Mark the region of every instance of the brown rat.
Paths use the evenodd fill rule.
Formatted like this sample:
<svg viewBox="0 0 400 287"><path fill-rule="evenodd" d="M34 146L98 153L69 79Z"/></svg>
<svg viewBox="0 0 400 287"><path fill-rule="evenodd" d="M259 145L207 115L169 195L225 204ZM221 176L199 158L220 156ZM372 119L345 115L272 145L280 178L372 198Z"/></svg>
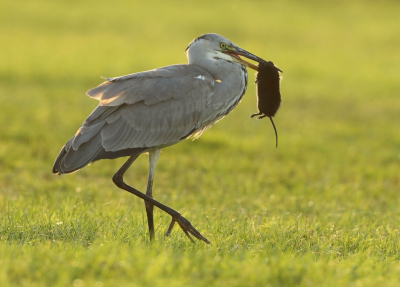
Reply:
<svg viewBox="0 0 400 287"><path fill-rule="evenodd" d="M281 103L280 84L280 76L279 72L283 72L273 64L274 63L269 61L259 62L258 71L256 77L258 102L257 103L259 113L251 115L251 118L255 116L260 116L256 119L261 119L265 117L269 117L272 124L274 128L276 137L276 147L278 144L278 136L276 128L274 122L272 118L275 115L279 108Z"/></svg>

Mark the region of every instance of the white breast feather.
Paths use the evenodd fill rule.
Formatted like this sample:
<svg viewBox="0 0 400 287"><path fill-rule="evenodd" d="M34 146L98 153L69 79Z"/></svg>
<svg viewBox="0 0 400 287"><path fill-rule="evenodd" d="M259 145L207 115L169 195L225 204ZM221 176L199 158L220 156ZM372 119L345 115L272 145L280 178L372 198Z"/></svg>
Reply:
<svg viewBox="0 0 400 287"><path fill-rule="evenodd" d="M198 76L194 78L196 79L200 79L205 81L205 77L201 75Z"/></svg>

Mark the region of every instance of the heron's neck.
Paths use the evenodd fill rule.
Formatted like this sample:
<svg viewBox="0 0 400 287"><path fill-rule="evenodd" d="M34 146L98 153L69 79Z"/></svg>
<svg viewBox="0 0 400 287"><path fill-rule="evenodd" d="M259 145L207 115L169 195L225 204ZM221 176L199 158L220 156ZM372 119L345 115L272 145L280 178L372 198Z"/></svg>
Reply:
<svg viewBox="0 0 400 287"><path fill-rule="evenodd" d="M233 80L237 79L238 75L242 75L242 65L216 57L212 57L212 54L208 57L202 57L201 59L193 58L189 57L189 65L195 65L199 66L204 69L210 74L212 75L215 80L224 82Z"/></svg>
<svg viewBox="0 0 400 287"><path fill-rule="evenodd" d="M194 62L189 61L189 65L198 65L207 71L219 83L215 83L213 95L210 105L211 107L215 104L218 108L222 102L229 111L231 106L235 107L243 96L247 88L247 71L245 67L239 64L221 59L215 59L203 58L203 60L199 62L193 61Z"/></svg>

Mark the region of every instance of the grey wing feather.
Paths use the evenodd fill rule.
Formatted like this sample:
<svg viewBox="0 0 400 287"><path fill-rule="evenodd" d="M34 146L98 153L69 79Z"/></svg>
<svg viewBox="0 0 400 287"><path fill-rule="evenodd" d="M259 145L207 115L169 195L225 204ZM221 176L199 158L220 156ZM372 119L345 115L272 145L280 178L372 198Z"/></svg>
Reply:
<svg viewBox="0 0 400 287"><path fill-rule="evenodd" d="M187 65L174 65L158 69L110 79L97 87L88 91L87 95L100 101L100 106L118 106L122 104L134 104L143 100L146 105L150 105L172 99L177 100L185 96L191 90L201 88L201 86L214 85L214 80L210 74L200 67ZM203 80L199 79L195 80L198 75L203 76ZM204 81L200 85L200 81Z"/></svg>
<svg viewBox="0 0 400 287"><path fill-rule="evenodd" d="M137 150L142 152L150 147L171 145L180 141L196 131L203 129L205 125L202 121L202 114L207 107L213 94L214 80L208 72L198 66L188 65L174 65L154 70L111 79L86 93L91 97L98 99L101 103L89 116L75 135L63 148L54 165L53 172L66 173L74 171L86 165L92 161L121 154L120 151L127 150Z"/></svg>
<svg viewBox="0 0 400 287"><path fill-rule="evenodd" d="M137 147L150 147L164 145L170 145L178 142L192 130L202 126L201 117L203 111L207 106L208 97L211 96L211 88L201 89L198 88L191 91L187 91L186 96L178 100L168 100L160 102L156 104L148 105L145 101L139 102L133 105L123 105L117 111L113 113L107 118L106 123L101 130L102 138L102 145L106 151L116 151L121 149Z"/></svg>

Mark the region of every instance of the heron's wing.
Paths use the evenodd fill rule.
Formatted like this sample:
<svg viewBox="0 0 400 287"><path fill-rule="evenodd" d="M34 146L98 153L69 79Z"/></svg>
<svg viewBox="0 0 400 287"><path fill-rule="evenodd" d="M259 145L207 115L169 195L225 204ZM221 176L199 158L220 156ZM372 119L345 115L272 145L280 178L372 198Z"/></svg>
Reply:
<svg viewBox="0 0 400 287"><path fill-rule="evenodd" d="M76 135L71 147L76 150L83 144L100 134L102 148L108 152L114 152L126 149L172 145L189 136L195 131L202 127L201 116L210 101L213 92L214 80L208 72L198 66L188 65L174 65L154 70L111 79L86 93L92 97L100 100L100 104L87 119Z"/></svg>
<svg viewBox="0 0 400 287"><path fill-rule="evenodd" d="M210 74L200 67L191 65L173 65L154 70L113 78L108 78L107 81L101 84L97 87L88 91L87 95L100 101L100 106L118 106L122 104L127 104L131 105L143 101L145 105L152 105L164 101L171 100L177 100L187 96L190 91L202 92L204 88L211 87L214 85L214 80Z"/></svg>

